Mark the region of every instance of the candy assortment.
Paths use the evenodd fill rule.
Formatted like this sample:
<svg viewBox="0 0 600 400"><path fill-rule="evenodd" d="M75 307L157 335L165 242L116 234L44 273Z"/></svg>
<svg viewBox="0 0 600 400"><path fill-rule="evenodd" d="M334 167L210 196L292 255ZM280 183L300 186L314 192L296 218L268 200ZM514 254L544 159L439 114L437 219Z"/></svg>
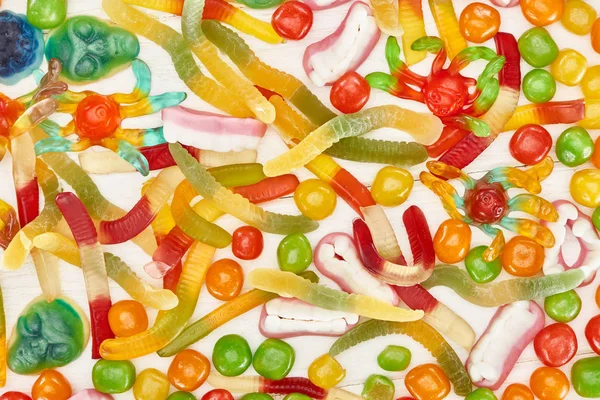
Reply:
<svg viewBox="0 0 600 400"><path fill-rule="evenodd" d="M3 179L0 192L17 194L0 200L0 243L4 283L34 272L27 268L31 256L41 295L28 302L29 287L0 299L0 384L7 387L0 400L104 400L133 397L137 400L322 400L430 400L459 397L474 400L546 400L600 397L600 289L597 278L600 256L600 69L575 39L567 49L557 33L581 36L600 54L600 22L594 2L582 0L497 0L467 3L457 0L235 0L96 0L109 19L82 14L72 0L6 0L0 11L0 83L13 86L0 95L0 163L9 152L14 185ZM107 200L116 196L97 187L99 177L122 195L144 180L127 212ZM296 48L299 78L267 54ZM132 80L133 91L102 90L105 79ZM509 12L522 14L525 27L517 38L505 20ZM152 128L132 128L134 118L152 115ZM340 19L323 31L326 10L335 10ZM272 151L267 143L280 137L284 151ZM62 270L64 262L80 269L69 268L69 284ZM399 134L412 136L408 143L396 139ZM72 277L82 281L75 294ZM79 308L87 298L89 312Z"/></svg>

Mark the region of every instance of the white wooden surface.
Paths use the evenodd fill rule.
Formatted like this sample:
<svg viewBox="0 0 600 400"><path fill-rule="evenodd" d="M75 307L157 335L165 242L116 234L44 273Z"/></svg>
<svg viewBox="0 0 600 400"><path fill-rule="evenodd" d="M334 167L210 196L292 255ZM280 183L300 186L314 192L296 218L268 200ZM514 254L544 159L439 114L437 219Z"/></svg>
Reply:
<svg viewBox="0 0 600 400"><path fill-rule="evenodd" d="M415 365L435 361L426 350L404 335L395 335L375 340L346 352L338 358L348 372L342 385L359 394L366 378L373 373L385 374L395 379L397 397L408 394L401 378ZM274 46L243 35L262 60L300 78L329 106L329 88L317 88L310 83L301 66L303 52L307 45L321 39L336 29L349 7L349 3L336 8L316 12L312 29L305 40ZM141 50L139 57L150 66L153 77L152 94L176 90L187 91L189 95L184 105L204 110L212 109L195 96L178 77L167 53L144 38L140 38ZM1 271L8 330L13 328L19 313L28 302L40 293L32 262L17 271ZM417 181L413 192L404 206L386 210L403 248L407 246L401 215L408 205L417 204L425 211L433 234L447 216L436 197ZM143 176L132 173L92 177L109 200L125 209L131 208L139 198ZM256 329L260 310L256 309L221 327L193 347L210 357L215 341L224 334L237 333L246 337L254 350L264 339ZM512 133L504 133L465 171L478 178L491 168L505 165L520 166L509 154L507 146ZM480 336L495 310L475 307L444 288L435 288L432 293L465 318ZM296 349L296 362L290 376L304 376L312 360L327 351L333 340L329 338L290 338L288 342ZM583 334L585 323L598 312L593 298L600 279L579 292L584 304L582 312L571 324L577 333L579 341L578 354L572 362L562 368L568 376L573 361L592 353ZM413 362L406 372L391 374L379 369L376 363L376 354L389 344L403 345L413 350ZM335 231L351 232L350 222L356 214L340 199L334 214L322 222L318 230L307 235L313 246L326 234ZM593 65L600 63L600 56L592 50L588 36L580 37L566 31L559 22L548 28L560 48L571 47L583 53ZM91 387L91 369L93 365L89 345L83 355L73 363L60 369L72 384L74 392ZM72 298L87 311L84 284L80 270L63 263L60 268L63 293ZM543 196L550 200L569 199L568 182L574 171L557 163L554 174L543 183ZM143 277L157 286L162 283L146 276L141 268L150 258L134 245L124 244L105 247L120 256ZM531 372L541 364L529 345L504 386L516 382L528 384ZM281 236L265 234L265 250L258 260L241 263L246 273L259 266L277 267L275 252ZM85 87L105 93L124 90L134 84L131 69L110 78ZM501 30L513 33L518 38L529 26L518 8L501 9L502 23ZM16 206L11 173L11 160L8 154L0 164L0 198ZM100 0L69 0L69 15L94 15L105 19ZM364 74L374 71L385 71L384 47L386 38L384 34L369 58L357 71ZM259 162L285 151L285 147L274 131L270 129L260 145ZM368 186L382 165L339 161ZM393 103L417 110L424 110L424 106L413 102L400 100L375 89L367 106ZM18 376L9 371L6 390L29 391L36 378L32 376ZM133 361L139 371L148 367L154 367L166 372L170 360L151 355ZM192 320L196 320L220 304L203 289L197 309ZM288 198L265 204L266 209L286 213L297 213L293 200ZM0 87L0 91L10 96L23 94L35 86L32 77L12 87ZM582 97L579 87L569 88L559 84L555 101ZM408 140L406 134L383 128L369 136L397 140ZM155 126L161 122L158 115L127 121L128 126ZM4 0L0 8L25 13L26 0ZM163 22L179 30L180 17L150 12ZM241 225L239 221L226 215L218 223L230 232ZM425 0L424 9L427 31L431 35L438 34ZM245 10L254 16L269 22L273 10ZM489 243L491 239L474 229L472 246ZM111 282L111 294L114 301L128 297L121 288ZM430 58L413 67L418 72L426 74L431 62ZM566 126L550 126L549 130L555 139ZM470 2L463 0L454 0L457 14ZM465 73L475 76L481 71L482 65L470 67ZM229 249L218 250L215 259L232 256ZM312 177L307 170L298 170L297 174L301 180ZM133 393L129 392L115 397L119 399L133 399ZM416 178L424 165L410 168ZM600 11L600 0L587 1ZM457 347L457 353L465 360L468 353ZM210 388L205 385L195 393L199 396ZM522 62L523 74L532 68ZM567 398L579 398L572 389ZM152 321L157 313L148 310ZM598 136L598 131L591 131L593 139ZM256 374L251 367L245 374ZM588 168L592 165L588 163L577 169ZM521 95L521 104L528 102ZM448 398L460 398L452 393ZM492 41L486 44L494 48ZM504 388L498 391L499 398Z"/></svg>

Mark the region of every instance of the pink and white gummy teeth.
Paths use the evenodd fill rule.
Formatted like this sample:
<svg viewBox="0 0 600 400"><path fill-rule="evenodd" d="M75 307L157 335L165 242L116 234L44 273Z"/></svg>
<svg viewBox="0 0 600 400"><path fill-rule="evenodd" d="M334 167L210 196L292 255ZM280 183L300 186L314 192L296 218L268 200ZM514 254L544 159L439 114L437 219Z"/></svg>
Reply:
<svg viewBox="0 0 600 400"><path fill-rule="evenodd" d="M240 118L199 111L180 106L162 109L163 133L166 140L171 143L178 142L182 144L205 150L210 150L218 152L223 152L249 150L255 150L258 146L267 129L267 125L262 122L252 118Z"/></svg>
<svg viewBox="0 0 600 400"><path fill-rule="evenodd" d="M345 73L356 69L362 64L372 51L380 37L381 33L377 25L372 12L368 4L358 1L351 6L346 16L336 31L318 42L312 44L306 48L303 59L303 66L306 73L313 83L320 87L332 84Z"/></svg>

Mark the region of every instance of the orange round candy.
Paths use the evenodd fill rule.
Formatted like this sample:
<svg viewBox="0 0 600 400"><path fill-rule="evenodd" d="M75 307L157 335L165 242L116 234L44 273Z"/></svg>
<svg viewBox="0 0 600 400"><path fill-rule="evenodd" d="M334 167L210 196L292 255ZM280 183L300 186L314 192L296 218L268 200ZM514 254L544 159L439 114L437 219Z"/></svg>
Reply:
<svg viewBox="0 0 600 400"><path fill-rule="evenodd" d="M596 291L595 298L596 304L600 309L600 287L599 285Z"/></svg>
<svg viewBox="0 0 600 400"><path fill-rule="evenodd" d="M448 219L441 224L436 233L433 240L434 251L441 262L453 264L459 262L465 259L469 251L471 242L471 230L468 224L455 219Z"/></svg>
<svg viewBox="0 0 600 400"><path fill-rule="evenodd" d="M475 43L482 43L494 37L499 30L501 21L500 14L496 9L486 4L475 2L468 5L462 12L460 16L459 23L460 32L465 39Z"/></svg>
<svg viewBox="0 0 600 400"><path fill-rule="evenodd" d="M537 398L541 400L563 400L567 395L570 388L570 383L565 373L558 369L549 367L540 367L533 372L530 378L530 387Z"/></svg>
<svg viewBox="0 0 600 400"><path fill-rule="evenodd" d="M220 300L225 301L231 300L239 295L242 289L244 280L244 275L243 270L239 263L231 259L226 258L217 261L210 266L206 276L206 286L210 294L214 297Z"/></svg>
<svg viewBox="0 0 600 400"><path fill-rule="evenodd" d="M565 5L565 9L561 21L564 27L569 31L578 35L587 35L592 29L592 27L597 16L596 10L589 4L582 0L568 0Z"/></svg>
<svg viewBox="0 0 600 400"><path fill-rule="evenodd" d="M517 384L512 384L507 387L502 396L500 400L534 400L534 396L531 390L527 386L522 384L516 383Z"/></svg>
<svg viewBox="0 0 600 400"><path fill-rule="evenodd" d="M148 317L144 306L140 303L134 300L122 300L112 305L109 311L108 316L110 328L117 337L128 337L146 331L148 328Z"/></svg>
<svg viewBox="0 0 600 400"><path fill-rule="evenodd" d="M209 360L202 354L194 350L186 349L177 354L170 364L167 375L170 383L179 390L191 392L199 388L205 382L209 375L211 366Z"/></svg>
<svg viewBox="0 0 600 400"><path fill-rule="evenodd" d="M521 0L520 4L522 12L526 19L532 24L536 26L545 26L553 23L561 19L564 13L565 4L565 0Z"/></svg>
<svg viewBox="0 0 600 400"><path fill-rule="evenodd" d="M592 47L598 53L600 53L600 18L597 18L592 27L591 35L590 35Z"/></svg>
<svg viewBox="0 0 600 400"><path fill-rule="evenodd" d="M72 395L72 389L70 384L66 378L59 372L55 370L44 370L32 386L32 400L68 400Z"/></svg>
<svg viewBox="0 0 600 400"><path fill-rule="evenodd" d="M504 248L501 255L501 262L504 269L511 275L522 277L529 277L538 273L542 268L544 260L544 248L533 240L523 236L516 236L509 241Z"/></svg>
<svg viewBox="0 0 600 400"><path fill-rule="evenodd" d="M592 155L591 160L592 163L595 167L600 169L600 135L596 140L595 142L594 151Z"/></svg>
<svg viewBox="0 0 600 400"><path fill-rule="evenodd" d="M436 400L445 398L450 393L450 382L440 367L435 364L422 364L412 369L405 377L405 384L408 390L416 400Z"/></svg>

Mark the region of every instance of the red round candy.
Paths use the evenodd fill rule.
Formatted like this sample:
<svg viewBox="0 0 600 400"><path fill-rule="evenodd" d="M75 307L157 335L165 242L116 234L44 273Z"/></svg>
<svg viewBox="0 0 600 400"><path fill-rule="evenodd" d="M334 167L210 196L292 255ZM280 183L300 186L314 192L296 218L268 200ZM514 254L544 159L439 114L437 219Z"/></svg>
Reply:
<svg viewBox="0 0 600 400"><path fill-rule="evenodd" d="M262 252L264 247L263 236L260 230L251 226L244 226L234 230L232 237L232 251L235 256L243 260L252 260L258 258Z"/></svg>
<svg viewBox="0 0 600 400"><path fill-rule="evenodd" d="M589 320L586 326L585 331L585 335L592 350L598 354L600 354L600 315L597 315Z"/></svg>
<svg viewBox="0 0 600 400"><path fill-rule="evenodd" d="M0 400L32 400L31 397L21 392L11 391L5 393L0 396Z"/></svg>
<svg viewBox="0 0 600 400"><path fill-rule="evenodd" d="M299 40L305 37L311 28L313 23L313 12L311 8L300 1L292 0L284 3L273 13L271 23L275 31L281 36L287 39L294 40Z"/></svg>
<svg viewBox="0 0 600 400"><path fill-rule="evenodd" d="M528 165L534 165L540 163L548 154L552 146L552 138L548 131L542 126L534 124L529 124L523 126L516 131L512 137L509 144L509 149L512 156L521 163Z"/></svg>
<svg viewBox="0 0 600 400"><path fill-rule="evenodd" d="M555 323L544 328L537 334L534 340L534 349L537 356L544 365L551 367L559 367L564 365L572 359L576 353L578 347L576 335L572 328L568 325L563 323Z"/></svg>
<svg viewBox="0 0 600 400"><path fill-rule="evenodd" d="M208 392L202 396L201 400L234 400L234 398L232 394L228 391L224 389L215 389Z"/></svg>
<svg viewBox="0 0 600 400"><path fill-rule="evenodd" d="M333 85L330 94L330 101L335 108L345 114L354 113L362 109L367 102L370 96L370 86L364 77L354 71L349 71L340 77Z"/></svg>

